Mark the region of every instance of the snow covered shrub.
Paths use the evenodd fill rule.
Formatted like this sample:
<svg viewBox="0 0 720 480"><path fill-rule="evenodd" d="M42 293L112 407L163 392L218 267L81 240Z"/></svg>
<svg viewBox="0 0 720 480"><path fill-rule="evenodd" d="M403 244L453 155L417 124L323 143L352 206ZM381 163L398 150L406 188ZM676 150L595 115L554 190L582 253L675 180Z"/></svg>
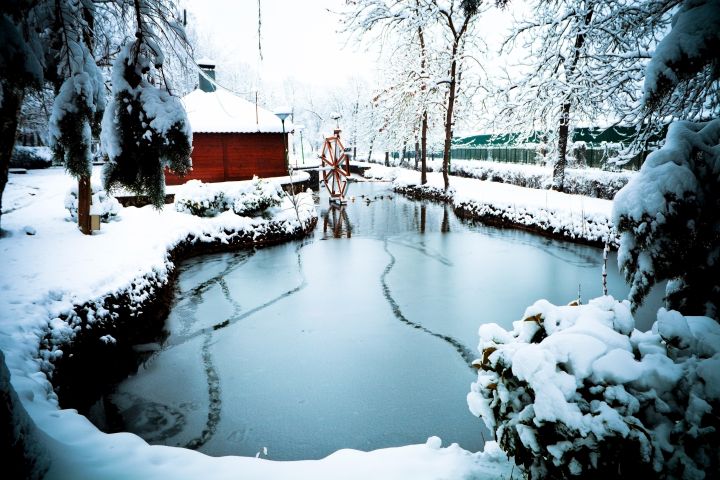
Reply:
<svg viewBox="0 0 720 480"><path fill-rule="evenodd" d="M720 118L712 121L701 123L682 121L671 124L663 147L649 155L638 173L615 197L613 219L621 235L621 244L617 260L631 286L629 297L635 306L639 305L655 283L668 279L666 307L679 310L686 314L700 314L717 318L720 301L720 196Z"/></svg>
<svg viewBox="0 0 720 480"><path fill-rule="evenodd" d="M255 176L249 188L241 190L235 193L232 199L232 209L237 215L246 216L251 216L256 215L271 207L279 205L284 194L280 186L275 183L265 181Z"/></svg>
<svg viewBox="0 0 720 480"><path fill-rule="evenodd" d="M204 184L199 180L192 180L185 183L175 197L175 206L177 211L189 213L196 216L205 217L212 217L228 209L227 202L225 195L222 191L208 184Z"/></svg>
<svg viewBox="0 0 720 480"><path fill-rule="evenodd" d="M579 306L555 306L542 299L526 310L522 320L514 322L512 331L508 332L496 324L484 324L479 329L481 358L473 363L478 369L478 378L468 395L469 408L493 431L501 448L524 468L529 478L680 478L701 479L720 468L720 455L717 449L720 437L720 325L708 317L685 317L674 311L660 310L651 331L641 332L635 329L629 303L616 301L611 297L601 297Z"/></svg>
<svg viewBox="0 0 720 480"><path fill-rule="evenodd" d="M572 144L570 154L568 165L573 168L580 168L586 166L587 144L582 141L577 141Z"/></svg>
<svg viewBox="0 0 720 480"><path fill-rule="evenodd" d="M547 142L547 138L543 137L540 143L537 144L535 150L535 161L541 165L548 165L551 163L550 156L551 150L550 146Z"/></svg>
<svg viewBox="0 0 720 480"><path fill-rule="evenodd" d="M166 167L180 175L186 174L191 168L190 154L192 133L185 111L179 99L171 95L168 90L150 84L149 76L152 66L159 67L162 62L162 56L150 47L138 41L125 45L114 63L112 76L113 86L112 98L103 117L101 139L103 148L109 159L104 171L104 184L110 189L120 185L139 195L147 195L157 208L161 208L165 198L165 186L164 171Z"/></svg>
<svg viewBox="0 0 720 480"><path fill-rule="evenodd" d="M121 207L120 202L110 195L97 184L92 184L92 191L91 208L90 213L94 215L99 215L102 222L107 223L112 220L116 220ZM77 221L78 215L78 185L76 182L66 194L65 201L65 208L69 211L71 221Z"/></svg>
<svg viewBox="0 0 720 480"><path fill-rule="evenodd" d="M175 205L177 211L184 212L203 217L211 217L228 210L233 210L235 214L242 216L255 216L269 208L280 204L285 193L277 184L254 177L252 182L238 187L228 187L209 184L205 184L198 180L193 180L186 183L176 195Z"/></svg>
<svg viewBox="0 0 720 480"><path fill-rule="evenodd" d="M38 146L40 147L16 145L13 150L10 162L10 167L32 169L42 169L50 167L52 164L52 151L47 147Z"/></svg>

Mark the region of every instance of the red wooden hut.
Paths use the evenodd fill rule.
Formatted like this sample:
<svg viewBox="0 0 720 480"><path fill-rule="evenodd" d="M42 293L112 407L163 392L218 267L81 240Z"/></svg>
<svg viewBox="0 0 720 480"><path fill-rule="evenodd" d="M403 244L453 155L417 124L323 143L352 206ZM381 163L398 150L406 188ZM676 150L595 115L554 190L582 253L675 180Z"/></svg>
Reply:
<svg viewBox="0 0 720 480"><path fill-rule="evenodd" d="M200 87L182 99L193 131L192 171L183 178L166 171L166 184L177 185L192 179L197 179L206 182L215 182L251 179L255 175L262 178L288 175L285 154L286 133L283 139L283 127L279 118L271 112L243 99L232 93L217 87L201 75ZM206 78L209 73L215 74L207 65L202 65ZM289 121L285 121L285 131L289 132L293 128Z"/></svg>

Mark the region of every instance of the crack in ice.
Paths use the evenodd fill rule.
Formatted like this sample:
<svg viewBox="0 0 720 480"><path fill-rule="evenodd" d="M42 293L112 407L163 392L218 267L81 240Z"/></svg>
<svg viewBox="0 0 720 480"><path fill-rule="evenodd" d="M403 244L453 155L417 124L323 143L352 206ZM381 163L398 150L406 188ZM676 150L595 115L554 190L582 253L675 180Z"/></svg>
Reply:
<svg viewBox="0 0 720 480"><path fill-rule="evenodd" d="M392 296L387 280L387 276L395 265L396 259L394 255L389 251L387 238L384 242L384 250L390 256L390 261L384 270L381 276L381 283L384 297L389 303L396 318L402 322L412 327L437 338L443 340L453 346L469 367L476 358L476 355L468 348L456 339L450 336L437 333L418 323L409 320L402 312L399 305Z"/></svg>

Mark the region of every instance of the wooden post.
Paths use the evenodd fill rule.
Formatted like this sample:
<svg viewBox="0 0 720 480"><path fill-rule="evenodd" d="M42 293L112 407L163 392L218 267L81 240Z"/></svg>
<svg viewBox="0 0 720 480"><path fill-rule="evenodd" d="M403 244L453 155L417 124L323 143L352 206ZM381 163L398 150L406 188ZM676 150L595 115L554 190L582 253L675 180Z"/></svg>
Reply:
<svg viewBox="0 0 720 480"><path fill-rule="evenodd" d="M91 195L91 186L90 177L83 175L78 179L78 226L82 233L86 235L92 234L90 214Z"/></svg>

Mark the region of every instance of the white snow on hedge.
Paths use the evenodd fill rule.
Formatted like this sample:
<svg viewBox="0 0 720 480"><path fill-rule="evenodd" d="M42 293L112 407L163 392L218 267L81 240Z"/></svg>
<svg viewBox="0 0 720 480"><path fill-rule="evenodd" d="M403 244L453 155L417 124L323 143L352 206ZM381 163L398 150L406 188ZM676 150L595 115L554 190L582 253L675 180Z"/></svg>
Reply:
<svg viewBox="0 0 720 480"><path fill-rule="evenodd" d="M123 209L121 221L104 224L99 232L91 236L80 235L75 224L66 221L64 195L75 181L57 167L12 177L4 195L24 199L16 210L3 215L3 228L9 233L0 239L3 267L0 271L0 348L4 351L14 387L28 412L41 431L52 463L46 479L109 479L113 478L174 479L339 479L384 479L497 478L509 475L511 468L506 456L490 441L483 453L470 453L454 445L442 448L436 439L425 444L365 452L341 450L321 460L286 462L232 456L217 458L181 448L149 445L139 437L131 433L104 434L74 410L61 410L51 385L41 366L46 359L39 358L39 344L46 334L73 335L73 328L60 317L72 314L74 306L95 301L115 292L136 293L138 302L148 295L142 285L166 279L171 266L167 250L190 237L199 243L229 240L233 232L260 232L270 224L285 225L289 231L300 227L295 209L285 196L283 203L268 210L269 219L241 217L229 210L211 218L203 218L176 211L171 204L158 211L150 207ZM297 203L301 223L305 224L316 216L314 204L307 194L301 194ZM14 190L36 192L29 199ZM24 233L29 225L37 231L32 237ZM112 342L114 338L107 336L99 341ZM63 355L57 349L51 355Z"/></svg>
<svg viewBox="0 0 720 480"><path fill-rule="evenodd" d="M99 183L95 182L91 185L92 191L90 215L99 215L102 222L106 223L112 220L116 220L122 207L119 202L111 195L103 189ZM69 214L68 220L76 222L78 213L78 184L74 183L67 192L65 198L65 207Z"/></svg>
<svg viewBox="0 0 720 480"><path fill-rule="evenodd" d="M578 195L574 195L548 190L541 190L516 186L503 183L451 176L449 192L445 192L441 173L428 173L428 183L420 187L420 172L399 168L374 165L364 175L369 178L393 182L395 189L427 193L433 196L450 200L456 210L478 217L488 216L510 223L564 236L570 239L580 239L592 242L603 242L608 238L613 245L617 245L617 234L611 220L612 201Z"/></svg>
<svg viewBox="0 0 720 480"><path fill-rule="evenodd" d="M542 299L526 310L521 320L514 322L512 331L506 331L496 324L484 324L479 328L481 358L475 362L480 372L467 398L471 411L483 420L509 452L525 460L532 479L556 476L560 470L575 475L594 470L624 471L612 462L636 462L647 467L649 472L662 473L672 478L704 478L702 471L712 465L717 433L711 426L716 424L720 395L720 324L707 317L684 317L677 312L661 309L651 331L641 332L635 329L628 301L619 302L610 297L601 297L579 306L555 306Z"/></svg>
<svg viewBox="0 0 720 480"><path fill-rule="evenodd" d="M535 164L518 164L492 161L464 160L452 159L451 164L451 172L453 176L457 176L482 180L490 180L496 182L537 189L549 189L552 185L552 167ZM564 186L567 193L577 194L599 198L610 199L637 173L627 170L619 171L608 171L595 168L566 168ZM442 172L442 159L427 159L427 166L428 172ZM391 166L400 166L398 161L393 161Z"/></svg>
<svg viewBox="0 0 720 480"><path fill-rule="evenodd" d="M213 184L204 183L199 180L192 180L177 188L175 196L175 203L177 211L205 217L211 217L225 211L232 210L236 215L249 216L260 213L270 207L279 205L284 195L279 182L267 181L255 177L251 182L233 182L229 184Z"/></svg>

